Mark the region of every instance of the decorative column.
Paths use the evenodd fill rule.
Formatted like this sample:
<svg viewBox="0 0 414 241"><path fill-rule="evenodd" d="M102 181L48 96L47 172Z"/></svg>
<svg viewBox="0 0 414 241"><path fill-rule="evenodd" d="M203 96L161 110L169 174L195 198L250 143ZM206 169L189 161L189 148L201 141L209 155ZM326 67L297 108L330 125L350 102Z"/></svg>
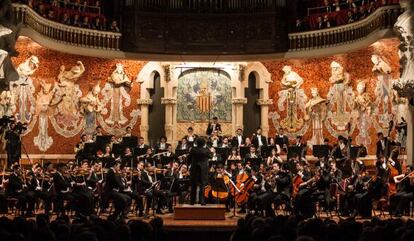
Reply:
<svg viewBox="0 0 414 241"><path fill-rule="evenodd" d="M271 99L258 99L257 101L257 105L259 105L261 110L261 124L262 132L264 136L268 136L269 132L269 122L268 118L269 108L270 105L273 105L273 100Z"/></svg>
<svg viewBox="0 0 414 241"><path fill-rule="evenodd" d="M149 106L152 105L152 100L150 99L138 99L137 102L138 105L141 106L141 119L140 132L140 136L144 138L144 139L147 144L149 143L148 140L149 122Z"/></svg>
<svg viewBox="0 0 414 241"><path fill-rule="evenodd" d="M176 137L175 139L176 131L176 109L177 99L175 98L161 98L161 103L165 105L165 134L169 143L175 147L176 141L175 143Z"/></svg>
<svg viewBox="0 0 414 241"><path fill-rule="evenodd" d="M414 152L414 127L413 129L414 121L414 50L414 43L412 40L414 36L414 3L410 0L401 0L400 4L402 8L406 9L405 12L400 15L394 27L400 40L400 49L399 53L400 57L401 75L399 80L394 83L393 87L397 92L400 97L407 98L409 102L409 105L407 123L408 128L407 133L407 143L406 147L407 153L407 164L413 164Z"/></svg>
<svg viewBox="0 0 414 241"><path fill-rule="evenodd" d="M243 122L243 109L245 104L247 104L247 98L233 98L232 101L232 106L233 104L232 111L232 127L233 125L232 135L235 135L236 130L240 128L243 129L244 129Z"/></svg>

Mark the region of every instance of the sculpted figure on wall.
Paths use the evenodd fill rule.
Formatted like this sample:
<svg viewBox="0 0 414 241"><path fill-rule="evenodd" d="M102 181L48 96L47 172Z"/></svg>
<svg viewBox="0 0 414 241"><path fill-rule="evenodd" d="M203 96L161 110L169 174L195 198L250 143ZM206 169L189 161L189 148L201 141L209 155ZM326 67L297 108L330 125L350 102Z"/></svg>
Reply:
<svg viewBox="0 0 414 241"><path fill-rule="evenodd" d="M399 80L394 83L393 87L398 93L400 97L413 98L414 94L414 41L413 24L414 20L413 13L413 5L400 15L394 27L398 34L399 35L400 43L399 53L400 57L401 75ZM410 3L407 0L405 4Z"/></svg>
<svg viewBox="0 0 414 241"><path fill-rule="evenodd" d="M85 68L81 61L77 61L77 65L73 66L70 70L66 70L65 66L63 64L60 68L60 72L58 76L58 82L53 91L55 92L52 102L52 106L56 106L56 116L58 123L68 127L76 127L77 123L79 119L78 104L81 93L79 87L76 83L85 71Z"/></svg>
<svg viewBox="0 0 414 241"><path fill-rule="evenodd" d="M35 113L38 118L38 129L39 133L34 139L34 144L38 147L40 151L45 152L50 148L53 143L53 138L48 135L48 127L49 123L48 120L51 115L51 109L48 107L52 99L53 95L51 91L51 83L45 83L43 80L40 84L41 88L37 95L36 100L36 111Z"/></svg>
<svg viewBox="0 0 414 241"><path fill-rule="evenodd" d="M353 99L353 92L351 87L349 86L350 78L349 74L345 72L343 67L337 62L333 61L331 64L331 76L329 80L331 86L328 93L327 98L329 102L328 111L328 115L326 120L326 125L328 129L332 135L337 136L339 131L344 131L351 118L349 108L352 103Z"/></svg>
<svg viewBox="0 0 414 241"><path fill-rule="evenodd" d="M311 99L306 103L305 108L305 120L311 121L312 125L312 137L308 144L313 145L319 145L323 144L324 137L323 136L323 121L326 117L327 105L327 100L319 96L319 92L317 88L311 88Z"/></svg>
<svg viewBox="0 0 414 241"><path fill-rule="evenodd" d="M110 116L104 121L109 125L113 125L118 124L123 125L128 122L128 119L124 116L123 109L124 106L129 106L131 101L128 92L131 87L131 81L125 72L123 64L117 64L115 69L109 78L102 91L104 98L103 104L106 105L107 102L111 101Z"/></svg>
<svg viewBox="0 0 414 241"><path fill-rule="evenodd" d="M84 116L85 122L85 133L88 134L93 134L95 130L96 127L97 115L101 113L103 108L99 98L99 95L101 91L99 84L99 83L97 85L93 86L86 96L82 97L80 100L80 113Z"/></svg>
<svg viewBox="0 0 414 241"><path fill-rule="evenodd" d="M371 142L369 134L369 130L371 126L372 100L366 90L366 86L365 82L359 82L357 85L357 94L353 103L353 115L356 119L359 132L358 136L356 138L356 144L361 145L368 146Z"/></svg>
<svg viewBox="0 0 414 241"><path fill-rule="evenodd" d="M373 65L372 71L377 77L376 87L374 92L376 96L376 109L375 111L378 117L378 123L381 128L385 128L388 124L392 117L392 109L391 100L393 92L392 88L393 80L391 76L391 68L381 57L377 55L373 55L371 59ZM377 131L383 131L382 129Z"/></svg>
<svg viewBox="0 0 414 241"><path fill-rule="evenodd" d="M11 82L10 89L13 93L13 95L18 99L14 102L18 105L18 112L16 115L16 119L22 123L26 123L30 122L35 111L35 100L34 96L35 88L31 76L35 73L39 66L39 61L36 56L32 56L18 66L17 71L19 75L19 79L15 82Z"/></svg>
<svg viewBox="0 0 414 241"><path fill-rule="evenodd" d="M307 97L304 92L304 90L300 88L304 81L296 72L294 72L290 66L284 66L282 70L283 70L284 74L281 81L282 89L279 93L278 107L280 111L286 110L287 112L286 118L281 121L281 127L288 130L290 132L296 132L304 127L303 118L298 118L298 113L305 113L305 104L307 101Z"/></svg>
<svg viewBox="0 0 414 241"><path fill-rule="evenodd" d="M3 0L0 5L0 89L3 90L9 88L10 82L19 80L19 76L17 72L12 63L11 58L18 55L18 53L15 48L17 38L19 37L19 33L22 25L20 24L16 25L14 22L14 17L12 4L10 0Z"/></svg>
<svg viewBox="0 0 414 241"><path fill-rule="evenodd" d="M16 108L14 102L13 103L14 98L11 92L9 91L2 91L0 94L0 118L4 116L10 116L14 113Z"/></svg>

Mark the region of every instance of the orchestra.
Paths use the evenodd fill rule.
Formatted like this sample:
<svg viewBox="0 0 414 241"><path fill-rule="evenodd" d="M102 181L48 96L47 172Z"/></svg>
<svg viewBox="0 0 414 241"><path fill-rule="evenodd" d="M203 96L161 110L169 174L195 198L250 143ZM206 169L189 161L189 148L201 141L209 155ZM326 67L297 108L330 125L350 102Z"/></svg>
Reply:
<svg viewBox="0 0 414 241"><path fill-rule="evenodd" d="M80 141L74 148L76 156L75 162L54 164L39 162L26 169L21 165L15 163L9 173L3 168L0 198L1 211L7 203L6 197L15 198L19 212L27 216L34 216L36 204L40 202L44 213L62 215L72 210L77 217L86 217L93 214L108 213L114 220L125 218L129 215L136 215L140 217L149 217L151 213L162 214L166 211L173 212L175 203L225 204L227 211L238 209L239 213L249 212L265 216L274 216L279 209L307 217L312 217L322 210L328 213L335 210L342 216L355 216L370 217L375 201L386 198L390 214L400 216L407 212L414 197L414 173L410 167L398 159L400 149L398 143L382 133L378 133L377 152L377 159L374 170L369 171L361 158L365 147L352 145L352 139L339 136L336 143L332 145L325 139L323 145L313 146L313 151L316 161L310 163L305 154L309 147L301 135L290 141L281 128L273 138L264 136L260 127L250 136L244 135L242 129L237 129L234 136L223 136L217 119L213 119L207 130L208 136L196 135L192 127L188 128L185 136L173 146L163 135L154 146L147 145L143 137L135 137L128 126L123 136L104 135L101 127L97 127L95 135L82 135Z"/></svg>

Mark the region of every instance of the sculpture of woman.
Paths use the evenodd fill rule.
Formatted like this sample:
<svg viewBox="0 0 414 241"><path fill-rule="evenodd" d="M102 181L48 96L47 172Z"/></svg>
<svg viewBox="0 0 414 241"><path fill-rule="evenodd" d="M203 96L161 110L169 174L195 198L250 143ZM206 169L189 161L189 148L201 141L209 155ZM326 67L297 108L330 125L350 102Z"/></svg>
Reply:
<svg viewBox="0 0 414 241"><path fill-rule="evenodd" d="M35 111L35 101L34 96L35 88L31 76L35 73L39 66L39 61L36 56L32 56L18 66L17 71L19 75L19 80L11 83L10 88L14 95L17 99L18 109L17 120L23 123L27 123L31 121L32 115Z"/></svg>
<svg viewBox="0 0 414 241"><path fill-rule="evenodd" d="M303 78L299 76L296 72L294 72L290 66L284 66L282 70L283 70L284 74L281 81L282 89L279 93L280 98L278 102L279 110L284 112L285 108L284 105L286 105L287 115L285 119L281 121L281 126L286 129L292 132L297 130L299 128L303 127L303 120L298 118L298 113L300 110L304 111L304 106L307 100L307 97L304 92L300 87L304 82Z"/></svg>
<svg viewBox="0 0 414 241"><path fill-rule="evenodd" d="M371 126L372 101L372 99L366 91L366 86L365 82L359 82L357 85L357 96L356 96L352 106L353 108L353 115L357 117L359 133L356 139L356 144L361 145L368 146L371 142L369 134L369 129Z"/></svg>
<svg viewBox="0 0 414 241"><path fill-rule="evenodd" d="M82 97L80 100L81 107L80 109L80 113L84 115L85 119L85 133L88 134L93 134L95 130L96 126L96 120L97 114L101 113L101 112L103 108L101 103L99 99L99 95L101 90L98 82L98 84L91 88L91 89L86 96Z"/></svg>
<svg viewBox="0 0 414 241"><path fill-rule="evenodd" d="M79 87L75 84L85 71L84 66L81 61L77 61L77 65L73 66L70 70L65 70L65 66L62 65L60 68L60 72L58 76L58 83L55 87L55 93L52 102L52 106L57 106L58 119L61 124L71 127L75 127L78 120L78 102L81 95Z"/></svg>
<svg viewBox="0 0 414 241"><path fill-rule="evenodd" d="M116 68L108 79L108 81L102 91L104 98L104 103L110 100L111 102L111 110L110 115L105 121L107 124L112 125L117 124L117 123L122 125L128 122L128 119L124 116L123 111L123 105L128 106L130 105L130 97L127 91L131 86L131 81L125 72L123 64L116 64Z"/></svg>
<svg viewBox="0 0 414 241"><path fill-rule="evenodd" d="M312 130L313 134L311 139L309 143L311 145L319 145L323 144L323 121L326 117L327 104L327 100L321 97L320 96L317 88L311 88L311 94L312 96L310 100L306 103L305 108L305 120L310 120L312 123Z"/></svg>
<svg viewBox="0 0 414 241"><path fill-rule="evenodd" d="M53 138L48 135L48 121L50 114L51 116L49 105L53 97L53 93L51 91L51 84L46 83L42 81L40 84L42 90L37 94L36 103L36 110L35 114L38 116L39 120L38 126L39 134L34 138L34 142L35 146L38 146L39 150L43 152L47 151L53 143Z"/></svg>
<svg viewBox="0 0 414 241"><path fill-rule="evenodd" d="M331 76L329 81L332 85L329 90L327 98L330 104L329 108L330 110L328 118L337 129L343 131L346 129L347 124L350 120L350 116L347 110L347 106L352 102L353 96L352 88L348 85L350 81L349 74L345 72L343 67L337 62L333 61L331 64Z"/></svg>

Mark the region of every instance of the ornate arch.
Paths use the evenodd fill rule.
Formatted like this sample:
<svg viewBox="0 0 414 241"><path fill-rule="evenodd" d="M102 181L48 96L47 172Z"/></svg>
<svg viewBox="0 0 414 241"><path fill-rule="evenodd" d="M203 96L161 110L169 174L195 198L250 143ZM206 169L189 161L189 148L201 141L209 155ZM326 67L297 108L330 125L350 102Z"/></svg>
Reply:
<svg viewBox="0 0 414 241"><path fill-rule="evenodd" d="M152 105L152 101L150 97L150 93L149 90L154 88L154 78L157 73L160 75L161 86L165 82L166 78L166 73L164 68L160 62L148 62L139 73L136 79L136 82L140 83L140 97L137 101L137 104L141 106L141 117L140 134L147 143L148 141L149 119L149 105Z"/></svg>
<svg viewBox="0 0 414 241"><path fill-rule="evenodd" d="M257 101L257 105L259 105L261 109L261 126L263 134L267 136L269 131L269 124L268 119L269 105L273 105L273 100L269 98L269 84L272 83L271 75L265 66L260 62L252 62L247 64L244 70L243 77L243 90L248 87L248 83L249 83L248 79L250 74L254 74L256 79L256 87L259 91L259 98ZM244 91L243 94L244 97Z"/></svg>

